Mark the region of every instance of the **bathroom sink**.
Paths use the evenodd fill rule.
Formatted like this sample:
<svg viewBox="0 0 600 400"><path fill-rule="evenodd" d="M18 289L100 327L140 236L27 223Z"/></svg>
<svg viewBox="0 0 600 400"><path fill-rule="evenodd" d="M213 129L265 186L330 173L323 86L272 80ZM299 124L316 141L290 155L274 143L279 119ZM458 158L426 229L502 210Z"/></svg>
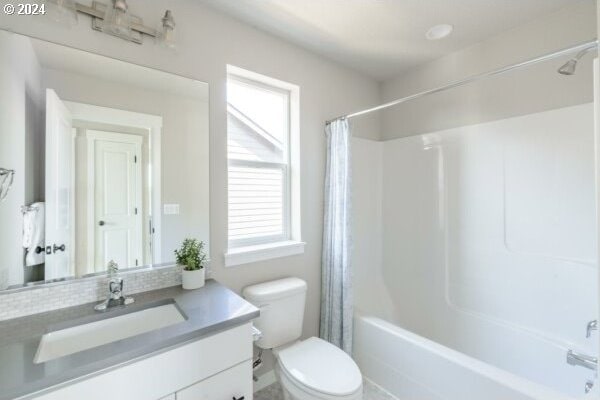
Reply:
<svg viewBox="0 0 600 400"><path fill-rule="evenodd" d="M185 321L186 317L176 304L173 299L150 304L134 310L123 309L119 310L119 315L111 317L110 312L95 317L102 319L55 329L43 335L34 358L34 363L41 363L85 350L163 328Z"/></svg>

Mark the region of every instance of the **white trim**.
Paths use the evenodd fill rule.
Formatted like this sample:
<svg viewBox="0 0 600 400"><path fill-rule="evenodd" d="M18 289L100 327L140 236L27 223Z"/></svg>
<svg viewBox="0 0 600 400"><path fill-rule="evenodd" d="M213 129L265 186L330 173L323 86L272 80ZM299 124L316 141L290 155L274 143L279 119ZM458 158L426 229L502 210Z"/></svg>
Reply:
<svg viewBox="0 0 600 400"><path fill-rule="evenodd" d="M150 142L151 186L151 204L152 224L154 229L154 233L151 239L153 252L152 263L162 263L161 229L162 203L161 197L162 193L161 180L161 138L163 122L163 118L159 116L92 105L69 101L64 101L64 103L71 113L73 121L95 122L98 123L138 128L146 130L150 133ZM142 227L143 230L148 227Z"/></svg>
<svg viewBox="0 0 600 400"><path fill-rule="evenodd" d="M301 175L300 152L301 147L300 138L300 87L295 85L290 85L289 112L288 160L289 164L288 169L288 179L289 225L290 231L289 233L291 240L300 241L302 237L301 232Z"/></svg>
<svg viewBox="0 0 600 400"><path fill-rule="evenodd" d="M107 123L115 125L141 127L139 128L155 127L162 128L162 117L159 116L99 106L70 101L63 101L72 114L73 120L81 120L90 122Z"/></svg>
<svg viewBox="0 0 600 400"><path fill-rule="evenodd" d="M227 73L235 76L239 80L245 80L256 81L263 85L265 85L268 87L275 87L270 90L286 90L290 91L297 90L298 86L294 84L289 83L285 81L274 78L261 74L242 68L229 64L227 64Z"/></svg>
<svg viewBox="0 0 600 400"><path fill-rule="evenodd" d="M283 176L283 205L284 209L283 222L283 242L292 242L299 243L301 238L300 161L299 114L299 86L227 64L227 78L260 89L280 93L286 95L287 105L287 121L288 131L284 145L285 157ZM239 252L247 253L249 248L252 253L256 247L279 247L279 237L261 237L246 239L228 240L229 254L235 254ZM273 167L279 163L254 162L230 159L228 166L232 165ZM265 246L257 246L261 244Z"/></svg>
<svg viewBox="0 0 600 400"><path fill-rule="evenodd" d="M69 257L70 261L70 276L77 276L76 243L76 229L77 225L76 212L76 173L72 171L71 176L70 205L69 209L71 225ZM77 150L76 145L77 129L71 125L72 138L71 143L71 148L70 152L71 156L71 165L75 172L76 164L76 152Z"/></svg>
<svg viewBox="0 0 600 400"><path fill-rule="evenodd" d="M255 393L277 382L277 378L273 369L258 377L258 381L254 382L253 389L254 393Z"/></svg>
<svg viewBox="0 0 600 400"><path fill-rule="evenodd" d="M600 62L598 57L596 57L593 62L593 74L594 96L594 122L595 126L594 133L594 137L595 155L594 159L595 163L594 167L595 171L595 197L596 219L596 258L598 258L600 249L600 194ZM597 286L600 283L600 274L596 273ZM598 16L598 21L600 21L600 7L597 8ZM600 295L597 298L597 306L600 306ZM600 344L600 335L597 335L597 344ZM599 318L598 313L596 313L595 318ZM600 25L598 29L600 33Z"/></svg>
<svg viewBox="0 0 600 400"><path fill-rule="evenodd" d="M225 266L228 267L256 262L295 255L304 253L305 242L295 241L283 241L273 243L235 248L229 249L224 255Z"/></svg>

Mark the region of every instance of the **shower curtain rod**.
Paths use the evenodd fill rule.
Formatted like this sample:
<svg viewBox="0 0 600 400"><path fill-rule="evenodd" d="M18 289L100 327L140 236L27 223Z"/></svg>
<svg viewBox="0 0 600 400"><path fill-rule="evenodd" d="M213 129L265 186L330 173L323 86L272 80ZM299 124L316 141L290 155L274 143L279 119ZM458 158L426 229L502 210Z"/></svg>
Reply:
<svg viewBox="0 0 600 400"><path fill-rule="evenodd" d="M326 121L326 125L337 120L351 118L359 116L387 108L428 95L440 92L467 84L489 77L502 74L520 68L525 67L545 61L560 57L569 54L593 48L598 46L598 39L586 42L556 51L514 64L502 67L498 69L478 74L432 89L424 91L398 99L370 108L345 115Z"/></svg>

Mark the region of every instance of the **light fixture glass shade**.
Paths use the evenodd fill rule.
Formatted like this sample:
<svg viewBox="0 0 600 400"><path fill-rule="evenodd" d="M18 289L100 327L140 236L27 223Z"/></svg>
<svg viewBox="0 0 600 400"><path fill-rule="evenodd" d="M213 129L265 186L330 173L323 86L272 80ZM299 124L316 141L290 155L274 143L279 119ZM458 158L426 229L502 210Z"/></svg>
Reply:
<svg viewBox="0 0 600 400"><path fill-rule="evenodd" d="M172 49L176 47L175 34L175 22L171 11L167 9L164 16L162 19L162 25L160 29L157 37L159 44Z"/></svg>
<svg viewBox="0 0 600 400"><path fill-rule="evenodd" d="M131 27L132 23L127 4L125 0L112 0L111 4L108 4L103 22L102 31L109 34L120 37L127 40L131 40L132 36L132 31Z"/></svg>
<svg viewBox="0 0 600 400"><path fill-rule="evenodd" d="M63 25L71 27L77 24L78 18L76 9L75 0L45 0L44 3L46 6L46 14L48 18Z"/></svg>

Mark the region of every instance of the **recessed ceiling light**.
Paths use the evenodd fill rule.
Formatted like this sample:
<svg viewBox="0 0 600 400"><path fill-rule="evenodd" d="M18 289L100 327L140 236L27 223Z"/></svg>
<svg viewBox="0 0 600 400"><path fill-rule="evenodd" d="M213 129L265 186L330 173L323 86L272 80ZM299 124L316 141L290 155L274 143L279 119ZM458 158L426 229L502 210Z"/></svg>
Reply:
<svg viewBox="0 0 600 400"><path fill-rule="evenodd" d="M453 26L449 24L441 24L433 26L429 29L425 35L428 40L438 40L446 37L450 35L453 30Z"/></svg>

